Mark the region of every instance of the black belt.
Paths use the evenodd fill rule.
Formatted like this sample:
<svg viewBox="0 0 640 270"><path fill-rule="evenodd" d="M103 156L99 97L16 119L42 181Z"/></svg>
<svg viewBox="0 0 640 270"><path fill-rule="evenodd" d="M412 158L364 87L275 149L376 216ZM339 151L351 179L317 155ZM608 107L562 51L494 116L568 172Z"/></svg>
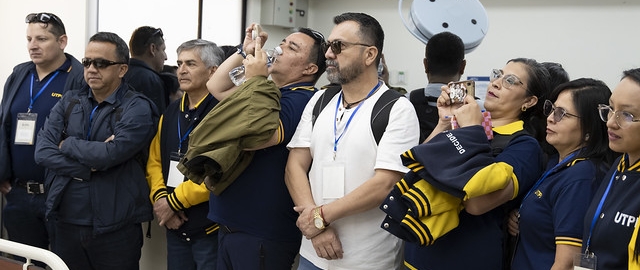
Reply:
<svg viewBox="0 0 640 270"><path fill-rule="evenodd" d="M20 179L16 179L15 182L15 186L26 188L28 194L43 194L45 193L44 184L36 181L30 180Z"/></svg>

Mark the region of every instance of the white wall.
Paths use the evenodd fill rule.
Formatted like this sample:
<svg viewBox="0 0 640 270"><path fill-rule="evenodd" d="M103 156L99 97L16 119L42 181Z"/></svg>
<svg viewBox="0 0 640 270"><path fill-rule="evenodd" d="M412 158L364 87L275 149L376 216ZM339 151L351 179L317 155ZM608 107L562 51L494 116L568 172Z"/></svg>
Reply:
<svg viewBox="0 0 640 270"><path fill-rule="evenodd" d="M640 60L637 48L640 36L636 35L633 27L640 25L640 1L610 0L605 1L595 0L481 0L489 16L489 31L479 48L467 55L467 67L465 76L488 76L490 69L502 67L508 59L519 57L528 57L543 61L560 62L566 69L572 78L591 77L603 80L613 89L617 83L623 70L640 66ZM328 36L333 24L332 17L346 11L365 12L375 17L381 22L386 34L384 48L385 58L392 73L390 84L394 85L393 71L403 70L407 75L407 85L398 85L410 89L423 87L426 83L422 61L425 46L405 29L398 14L398 0L311 0L310 5L310 14L309 25ZM405 0L403 13L407 15L411 1Z"/></svg>

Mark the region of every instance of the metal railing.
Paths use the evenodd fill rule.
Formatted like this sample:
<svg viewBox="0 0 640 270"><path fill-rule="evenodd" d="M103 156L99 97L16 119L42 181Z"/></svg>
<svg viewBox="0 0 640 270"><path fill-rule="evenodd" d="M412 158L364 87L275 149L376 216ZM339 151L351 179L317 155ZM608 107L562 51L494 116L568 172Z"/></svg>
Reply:
<svg viewBox="0 0 640 270"><path fill-rule="evenodd" d="M44 249L23 244L11 241L4 239L0 239L0 252L4 252L10 254L20 256L26 258L26 263L23 264L23 269L27 270L29 266L32 265L31 260L35 260L40 261L46 264L53 270L69 270L68 266L64 263L62 259L52 252Z"/></svg>

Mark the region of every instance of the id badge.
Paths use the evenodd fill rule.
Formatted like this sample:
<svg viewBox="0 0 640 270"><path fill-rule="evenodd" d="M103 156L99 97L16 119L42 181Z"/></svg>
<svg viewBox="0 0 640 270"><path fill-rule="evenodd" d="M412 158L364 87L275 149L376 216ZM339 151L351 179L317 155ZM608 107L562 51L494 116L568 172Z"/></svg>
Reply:
<svg viewBox="0 0 640 270"><path fill-rule="evenodd" d="M37 117L37 113L18 113L17 118L17 122L16 133L14 141L15 145L33 145L34 143L35 134Z"/></svg>
<svg viewBox="0 0 640 270"><path fill-rule="evenodd" d="M590 252L586 252L588 253L580 253L575 255L573 260L574 264L574 270L594 270L596 269L597 259L596 255Z"/></svg>
<svg viewBox="0 0 640 270"><path fill-rule="evenodd" d="M322 198L332 200L340 198L345 195L344 191L345 177L345 164L341 162L329 162L323 165L322 172Z"/></svg>
<svg viewBox="0 0 640 270"><path fill-rule="evenodd" d="M184 176L177 168L181 155L177 153L171 153L171 157L169 169L169 173L167 181L167 186L170 187L174 188L181 184L184 180Z"/></svg>

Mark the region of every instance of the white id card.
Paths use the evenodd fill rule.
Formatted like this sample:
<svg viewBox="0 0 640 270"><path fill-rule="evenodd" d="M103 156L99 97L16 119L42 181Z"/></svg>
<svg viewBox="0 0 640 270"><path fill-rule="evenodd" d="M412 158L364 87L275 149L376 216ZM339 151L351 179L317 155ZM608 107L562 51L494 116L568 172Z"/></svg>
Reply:
<svg viewBox="0 0 640 270"><path fill-rule="evenodd" d="M36 127L37 113L18 113L17 118L17 122L16 133L14 143L17 145L33 145L34 143L35 133Z"/></svg>
<svg viewBox="0 0 640 270"><path fill-rule="evenodd" d="M574 258L574 270L594 270L596 269L597 261L596 255L590 252L589 252L587 253L580 253L575 255Z"/></svg>
<svg viewBox="0 0 640 270"><path fill-rule="evenodd" d="M345 164L340 162L328 162L323 166L322 173L322 195L323 199L337 199L343 197L345 194L344 190L345 180Z"/></svg>
<svg viewBox="0 0 640 270"><path fill-rule="evenodd" d="M179 161L177 161L171 160L170 163L168 180L167 181L167 186L175 188L176 187L184 181L184 176L177 168Z"/></svg>

